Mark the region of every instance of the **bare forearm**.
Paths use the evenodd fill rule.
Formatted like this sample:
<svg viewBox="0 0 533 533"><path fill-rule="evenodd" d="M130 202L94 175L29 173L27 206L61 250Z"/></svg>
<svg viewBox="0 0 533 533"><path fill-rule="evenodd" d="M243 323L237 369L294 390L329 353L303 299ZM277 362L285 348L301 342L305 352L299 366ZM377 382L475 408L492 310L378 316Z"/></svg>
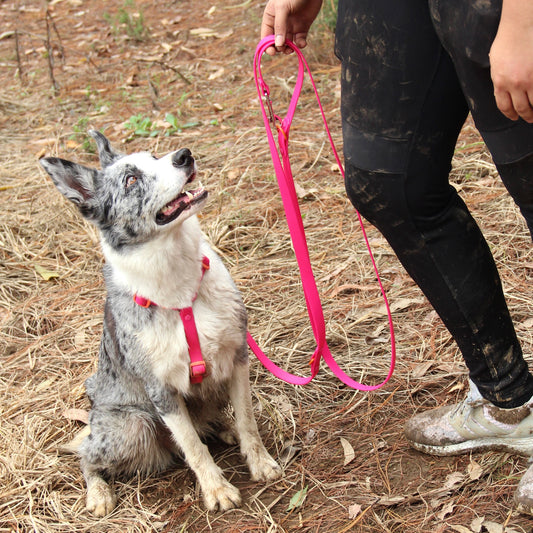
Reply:
<svg viewBox="0 0 533 533"><path fill-rule="evenodd" d="M496 102L502 113L512 120L516 120L520 117L529 122L533 122L533 0L504 0L499 28L490 52L491 74L494 86L494 91Z"/></svg>

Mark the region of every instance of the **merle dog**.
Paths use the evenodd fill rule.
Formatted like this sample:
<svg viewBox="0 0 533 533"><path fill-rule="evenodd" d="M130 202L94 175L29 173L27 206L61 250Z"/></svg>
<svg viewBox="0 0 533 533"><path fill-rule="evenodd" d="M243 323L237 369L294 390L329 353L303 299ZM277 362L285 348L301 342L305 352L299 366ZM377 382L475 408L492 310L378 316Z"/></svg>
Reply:
<svg viewBox="0 0 533 533"><path fill-rule="evenodd" d="M253 414L249 382L246 338L247 316L241 297L220 259L202 236L196 213L206 204L207 192L200 184L195 189L196 165L189 149L182 149L158 159L146 152L123 155L113 150L105 136L98 132L90 132L97 142L102 171L53 157L43 158L41 163L61 193L78 206L82 215L99 229L105 260L104 271L107 293L97 372L86 381L86 390L91 401L90 426L76 444L87 485L87 509L102 517L115 507L115 497L110 483L116 475L160 471L172 465L180 453L197 476L206 506L209 510L225 510L240 505L240 491L226 480L201 439L214 431L229 443L236 437L254 480L274 480L282 473L262 443ZM233 406L234 416L228 415L228 404Z"/></svg>

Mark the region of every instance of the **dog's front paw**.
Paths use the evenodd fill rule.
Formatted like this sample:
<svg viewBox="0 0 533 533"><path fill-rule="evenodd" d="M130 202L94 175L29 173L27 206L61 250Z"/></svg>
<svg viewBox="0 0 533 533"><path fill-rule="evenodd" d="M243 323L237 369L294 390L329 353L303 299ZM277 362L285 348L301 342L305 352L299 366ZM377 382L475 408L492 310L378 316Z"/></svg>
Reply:
<svg viewBox="0 0 533 533"><path fill-rule="evenodd" d="M116 502L116 498L111 487L103 479L99 479L91 484L92 485L88 488L86 506L87 510L96 516L103 517L109 514L114 509Z"/></svg>
<svg viewBox="0 0 533 533"><path fill-rule="evenodd" d="M272 481L281 477L282 473L282 469L272 457L266 451L255 461L249 461L249 467L252 480L257 481Z"/></svg>
<svg viewBox="0 0 533 533"><path fill-rule="evenodd" d="M225 511L234 508L239 507L241 503L241 498L239 490L223 478L222 481L219 485L207 488L203 488L203 495L206 508L211 511Z"/></svg>

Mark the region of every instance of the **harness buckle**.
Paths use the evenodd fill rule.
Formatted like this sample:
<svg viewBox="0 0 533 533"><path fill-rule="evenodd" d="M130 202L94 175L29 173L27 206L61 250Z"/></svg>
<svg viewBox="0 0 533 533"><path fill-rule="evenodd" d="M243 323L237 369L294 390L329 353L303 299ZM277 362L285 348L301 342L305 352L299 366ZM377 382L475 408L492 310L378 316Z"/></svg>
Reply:
<svg viewBox="0 0 533 533"><path fill-rule="evenodd" d="M192 383L200 383L203 379L206 373L206 365L204 359L199 361L191 362L190 365L190 377Z"/></svg>
<svg viewBox="0 0 533 533"><path fill-rule="evenodd" d="M151 300L150 300L138 295L136 292L133 297L134 302L138 305L143 308L149 308L152 304Z"/></svg>

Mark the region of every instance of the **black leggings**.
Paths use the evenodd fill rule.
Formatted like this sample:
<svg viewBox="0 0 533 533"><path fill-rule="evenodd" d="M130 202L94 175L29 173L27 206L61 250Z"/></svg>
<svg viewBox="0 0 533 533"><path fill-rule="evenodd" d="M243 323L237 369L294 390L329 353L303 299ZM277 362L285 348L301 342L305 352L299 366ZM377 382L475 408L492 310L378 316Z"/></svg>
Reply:
<svg viewBox="0 0 533 533"><path fill-rule="evenodd" d="M510 408L521 405L533 396L533 379L524 360L504 297L499 276L487 243L464 203L448 180L456 139L470 110L495 160L502 179L518 205L533 234L533 127L522 121L510 122L495 107L488 69L488 51L497 28L501 1L483 2L483 13L473 12L472 1L450 0L445 2L418 0L340 0L336 51L342 62L342 110L347 193L354 206L383 233L406 269L423 291L455 339L463 355L472 379L484 397L498 406ZM477 43L461 41L461 27L469 39L475 34Z"/></svg>

